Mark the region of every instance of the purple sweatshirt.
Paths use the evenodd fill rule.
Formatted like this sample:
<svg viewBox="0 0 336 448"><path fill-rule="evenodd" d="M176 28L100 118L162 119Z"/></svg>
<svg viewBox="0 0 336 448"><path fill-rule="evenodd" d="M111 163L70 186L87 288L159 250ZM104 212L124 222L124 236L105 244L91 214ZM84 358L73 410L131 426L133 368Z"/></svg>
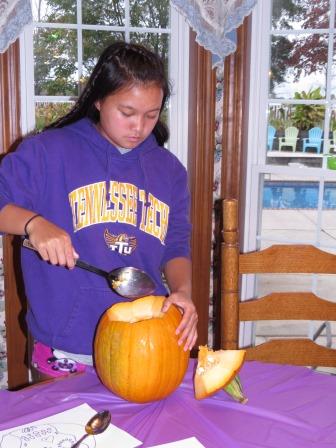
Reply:
<svg viewBox="0 0 336 448"><path fill-rule="evenodd" d="M172 257L190 257L189 196L186 171L178 159L167 150L158 146L155 138L152 134L140 145L123 155L98 132L89 119L83 119L64 128L46 131L38 135L26 138L16 152L9 154L3 159L0 169L0 209L10 203L32 210L64 229L71 235L73 244L81 259L108 271L121 266L134 266L147 272L156 283L155 294L166 295L167 291L162 281L161 270ZM78 268L70 270L60 266L53 266L41 260L36 252L23 248L21 258L26 292L30 305L27 317L29 328L35 339L51 347L74 353L91 354L95 328L103 312L114 303L125 300L113 292L104 278Z"/></svg>

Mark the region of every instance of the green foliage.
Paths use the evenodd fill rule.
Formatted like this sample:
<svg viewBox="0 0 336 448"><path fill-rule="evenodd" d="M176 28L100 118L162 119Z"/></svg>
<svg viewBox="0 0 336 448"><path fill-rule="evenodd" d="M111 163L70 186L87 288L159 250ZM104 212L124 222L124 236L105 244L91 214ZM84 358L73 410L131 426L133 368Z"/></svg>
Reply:
<svg viewBox="0 0 336 448"><path fill-rule="evenodd" d="M317 104L300 104L293 106L294 110L291 119L294 125L295 126L302 130L308 130L315 126L323 127L323 123L325 112L325 106ZM301 92L295 92L294 98L300 100L318 100L324 98L321 92L320 86L319 88L309 90L308 92L303 91Z"/></svg>
<svg viewBox="0 0 336 448"><path fill-rule="evenodd" d="M284 58L289 55L293 47L293 43L289 41L286 37L282 36L273 36L271 43L271 56L270 79L270 91L272 92L276 84L282 83L285 79L287 73L288 67L284 62Z"/></svg>
<svg viewBox="0 0 336 448"><path fill-rule="evenodd" d="M268 123L277 129L277 131L283 131L288 127L293 126L293 124L291 120L289 119L282 120L278 118L270 118Z"/></svg>
<svg viewBox="0 0 336 448"><path fill-rule="evenodd" d="M140 26L152 28L167 28L169 25L169 6L170 2L166 0L160 1L136 0L130 0L130 14L131 26L138 27Z"/></svg>
<svg viewBox="0 0 336 448"><path fill-rule="evenodd" d="M45 127L56 120L58 118L66 114L70 110L73 105L72 103L38 103L35 108L35 119L36 123L35 128L37 131L41 131Z"/></svg>
<svg viewBox="0 0 336 448"><path fill-rule="evenodd" d="M272 2L272 26L277 29L291 29L292 27L290 23L294 21L300 21L304 13L304 9L302 6L302 1L294 0L277 0Z"/></svg>
<svg viewBox="0 0 336 448"><path fill-rule="evenodd" d="M278 130L276 131L283 131L288 127L293 126L293 123L291 119L291 113L292 111L291 106L287 107L286 109L282 106L271 106L269 110L269 124L273 126Z"/></svg>

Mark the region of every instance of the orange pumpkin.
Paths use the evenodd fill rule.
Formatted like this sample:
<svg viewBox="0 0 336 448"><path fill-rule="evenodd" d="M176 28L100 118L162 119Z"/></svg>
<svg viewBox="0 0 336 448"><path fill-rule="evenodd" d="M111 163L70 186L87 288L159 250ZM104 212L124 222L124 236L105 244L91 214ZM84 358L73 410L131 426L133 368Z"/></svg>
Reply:
<svg viewBox="0 0 336 448"><path fill-rule="evenodd" d="M94 345L94 353L96 370L103 384L115 394L129 401L141 403L163 399L174 391L180 384L184 376L188 365L189 351L184 351L182 346L178 346L178 337L175 333L176 329L182 318L181 313L173 304L165 314L161 312L164 296L148 296L131 302L123 302L114 305L105 312L97 328Z"/></svg>

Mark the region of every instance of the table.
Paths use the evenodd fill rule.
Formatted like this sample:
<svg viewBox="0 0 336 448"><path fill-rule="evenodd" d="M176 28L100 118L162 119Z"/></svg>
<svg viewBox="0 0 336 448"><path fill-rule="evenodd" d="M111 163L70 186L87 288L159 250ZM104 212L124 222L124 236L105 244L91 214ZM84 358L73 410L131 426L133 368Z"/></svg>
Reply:
<svg viewBox="0 0 336 448"><path fill-rule="evenodd" d="M143 448L194 436L207 448L266 448L336 448L336 377L313 371L304 367L288 366L255 362L245 362L240 374L245 393L249 400L245 406L234 401L224 392L219 392L210 398L199 401L194 399L192 379L195 361L191 359L184 381L172 395L163 400L146 404L136 404L127 402L108 391L100 382L92 368L83 374L13 392L0 391L0 429L4 429L36 420L65 410L85 402L97 410L111 409L113 423L143 441Z"/></svg>

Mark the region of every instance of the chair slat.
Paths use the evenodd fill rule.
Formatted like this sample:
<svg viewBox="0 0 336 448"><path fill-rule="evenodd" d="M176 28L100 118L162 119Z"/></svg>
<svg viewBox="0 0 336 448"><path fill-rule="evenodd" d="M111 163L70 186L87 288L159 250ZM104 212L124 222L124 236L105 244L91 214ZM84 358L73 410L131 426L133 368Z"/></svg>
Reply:
<svg viewBox="0 0 336 448"><path fill-rule="evenodd" d="M246 348L246 360L255 360L274 363L313 366L336 366L336 350L321 346L308 339L290 339L286 340L280 339L274 339L257 346Z"/></svg>
<svg viewBox="0 0 336 448"><path fill-rule="evenodd" d="M325 252L311 245L274 245L266 249L242 254L239 248L238 219L238 205L236 200L225 199L223 203L223 241L221 245L221 347L225 349L239 349L239 322L244 321L276 320L287 321L295 320L324 321L336 321L336 304L317 296L310 291L299 292L283 291L283 285L280 292L274 291L266 296L242 302L240 299L242 274L291 274L303 273L308 274L336 274L336 254ZM289 335L280 339L273 339L256 347L247 348L247 359L269 362L311 366L336 366L336 350L318 345L309 339L297 339Z"/></svg>
<svg viewBox="0 0 336 448"><path fill-rule="evenodd" d="M239 307L239 319L242 321L265 320L285 320L289 319L306 320L336 320L336 303L323 299L310 292L275 292L263 297L240 302Z"/></svg>
<svg viewBox="0 0 336 448"><path fill-rule="evenodd" d="M313 273L336 274L336 255L325 252L311 245L274 245L260 251L241 254L239 260L239 272L243 274L250 273Z"/></svg>

